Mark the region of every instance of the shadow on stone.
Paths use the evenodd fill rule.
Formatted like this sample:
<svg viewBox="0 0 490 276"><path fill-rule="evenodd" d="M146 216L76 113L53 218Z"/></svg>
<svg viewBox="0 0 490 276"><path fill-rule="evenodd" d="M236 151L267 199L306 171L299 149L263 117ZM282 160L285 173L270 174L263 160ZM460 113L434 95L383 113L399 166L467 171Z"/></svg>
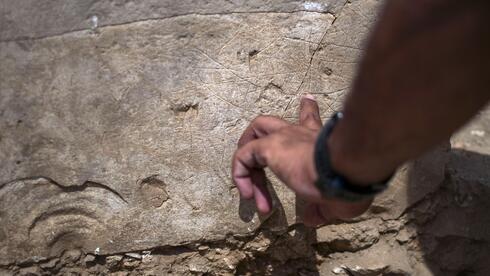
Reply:
<svg viewBox="0 0 490 276"><path fill-rule="evenodd" d="M449 153L449 157L445 167L445 180L436 192L427 195L409 211L409 221L413 221L416 228L418 245L422 251L424 259L427 264L426 272L435 275L490 275L490 264L487 259L490 254L490 185L490 156L460 149L452 149ZM409 199L416 197L421 193L416 190L417 184L416 169L410 175L408 195Z"/></svg>
<svg viewBox="0 0 490 276"><path fill-rule="evenodd" d="M236 275L244 275L248 273L252 273L252 275L309 275L313 276L320 275L317 265L316 251L313 245L316 244L316 229L304 226L299 218L289 224L287 218L284 208L271 182L267 180L268 188L272 198L273 204L273 211L267 216L258 215L261 223L258 236L262 244L266 240L268 245L260 244L254 254L243 260L237 267ZM255 205L253 200L245 200L241 199L239 211L240 218L245 221L251 221L256 211ZM302 201L296 198L295 206L297 215L302 213Z"/></svg>

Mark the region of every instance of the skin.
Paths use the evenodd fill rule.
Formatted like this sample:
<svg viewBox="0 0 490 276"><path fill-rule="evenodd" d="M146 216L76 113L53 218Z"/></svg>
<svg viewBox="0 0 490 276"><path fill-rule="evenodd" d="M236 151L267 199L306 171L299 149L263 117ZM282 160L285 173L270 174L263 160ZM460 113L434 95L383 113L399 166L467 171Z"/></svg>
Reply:
<svg viewBox="0 0 490 276"><path fill-rule="evenodd" d="M490 25L487 18L490 13L490 1L428 0L389 0L386 5L370 38L353 84L343 108L344 117L337 125L326 143L330 150L332 167L356 185L366 185L384 179L402 164L419 156L450 137L450 135L475 115L490 100L490 50ZM272 209L270 196L266 188L264 168L268 167L278 178L308 204L303 217L305 224L313 226L330 222L335 219L350 218L361 214L370 206L370 201L353 203L323 198L314 184L317 177L313 156L315 141L322 126L317 103L311 95L305 95L301 100L299 124L292 124L278 118L269 116L259 116L251 122L240 139L232 163L232 177L244 199L254 198L259 212L268 213Z"/></svg>

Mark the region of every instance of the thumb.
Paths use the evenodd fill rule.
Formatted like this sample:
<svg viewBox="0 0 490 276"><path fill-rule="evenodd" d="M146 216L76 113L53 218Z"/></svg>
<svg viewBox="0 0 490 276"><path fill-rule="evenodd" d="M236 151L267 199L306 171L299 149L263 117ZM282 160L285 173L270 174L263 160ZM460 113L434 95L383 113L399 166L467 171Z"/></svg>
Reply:
<svg viewBox="0 0 490 276"><path fill-rule="evenodd" d="M306 127L314 130L318 130L322 127L322 123L320 118L319 109L318 105L314 96L310 94L302 95L300 106L299 119L299 124Z"/></svg>

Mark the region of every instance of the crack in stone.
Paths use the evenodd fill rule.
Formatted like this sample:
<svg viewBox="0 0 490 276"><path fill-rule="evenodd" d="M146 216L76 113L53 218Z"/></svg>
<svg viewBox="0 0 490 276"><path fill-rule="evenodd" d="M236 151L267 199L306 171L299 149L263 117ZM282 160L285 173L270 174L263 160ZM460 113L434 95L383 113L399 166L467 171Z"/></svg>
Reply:
<svg viewBox="0 0 490 276"><path fill-rule="evenodd" d="M304 83L311 69L312 63L315 56L319 50L323 48L322 43L324 39L334 25L336 21L341 14L343 10L347 4L350 4L350 1L345 1L341 8L338 12L338 15L333 13L327 13L333 16L334 18L331 23L327 28L319 41L312 54L309 61L308 66L302 79L301 82L296 90L295 95L299 95L298 94ZM291 99L287 104L283 111L283 113L280 117L284 119L287 111L294 99ZM311 91L308 92L311 93Z"/></svg>
<svg viewBox="0 0 490 276"><path fill-rule="evenodd" d="M36 36L28 37L28 36L11 39L0 40L0 43L18 42L27 41L33 41L47 39L56 37L60 37L66 35L75 34L81 32L90 32L95 35L105 28L112 27L122 26L153 21L159 21L172 19L181 17L194 16L208 16L227 15L268 14L292 14L304 12L305 13L329 14L335 17L335 13L329 11L321 12L302 9L290 11L240 11L217 13L192 13L180 14L163 17L148 18L126 22L109 24L103 24L97 26L97 32L94 31L90 25L85 28L75 29L63 32L48 35L40 36Z"/></svg>
<svg viewBox="0 0 490 276"><path fill-rule="evenodd" d="M21 178L10 181L0 185L0 190L12 183L22 181L33 181L42 179L46 180L50 182L59 188L65 193L79 192L84 190L90 187L100 188L110 192L115 195L124 202L128 205L128 201L120 194L112 188L104 184L91 181L86 181L80 185L76 185L68 186L62 185L52 179L48 177L42 176L33 176L31 177Z"/></svg>

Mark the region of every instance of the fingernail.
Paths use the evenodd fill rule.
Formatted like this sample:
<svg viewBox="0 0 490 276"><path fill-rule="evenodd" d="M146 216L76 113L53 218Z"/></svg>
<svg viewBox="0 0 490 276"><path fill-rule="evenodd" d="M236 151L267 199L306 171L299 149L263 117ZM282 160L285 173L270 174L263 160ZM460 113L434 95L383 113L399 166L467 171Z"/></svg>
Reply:
<svg viewBox="0 0 490 276"><path fill-rule="evenodd" d="M312 94L306 93L307 94L303 94L303 98L305 98L311 100L316 101L316 99Z"/></svg>

